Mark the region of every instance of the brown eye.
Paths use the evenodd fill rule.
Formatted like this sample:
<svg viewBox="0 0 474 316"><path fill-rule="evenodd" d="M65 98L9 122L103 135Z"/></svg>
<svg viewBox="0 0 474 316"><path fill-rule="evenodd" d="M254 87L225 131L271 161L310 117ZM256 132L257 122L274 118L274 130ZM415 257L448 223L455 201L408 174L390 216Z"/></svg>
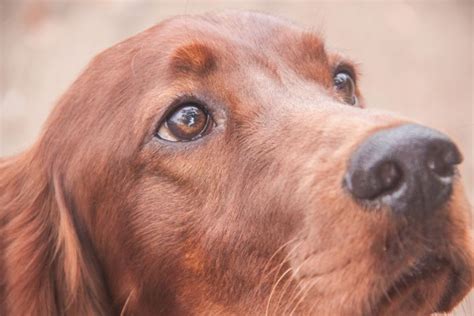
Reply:
<svg viewBox="0 0 474 316"><path fill-rule="evenodd" d="M355 84L353 79L348 73L344 72L338 72L334 77L334 84L335 88L339 95L341 95L345 103L352 105L357 105L357 97L355 94Z"/></svg>
<svg viewBox="0 0 474 316"><path fill-rule="evenodd" d="M203 110L201 106L194 103L186 103L168 115L168 116L158 129L157 136L162 139L175 142L183 142L195 140L205 135L208 129L210 118L209 114Z"/></svg>

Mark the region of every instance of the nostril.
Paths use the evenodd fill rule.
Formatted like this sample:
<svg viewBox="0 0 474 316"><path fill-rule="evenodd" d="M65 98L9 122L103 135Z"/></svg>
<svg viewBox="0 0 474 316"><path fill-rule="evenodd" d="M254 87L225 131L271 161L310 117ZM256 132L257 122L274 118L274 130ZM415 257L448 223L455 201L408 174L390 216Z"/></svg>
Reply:
<svg viewBox="0 0 474 316"><path fill-rule="evenodd" d="M380 191L378 195L395 190L399 185L402 179L402 171L396 163L390 161L384 163L380 165L378 169L377 176L380 182Z"/></svg>
<svg viewBox="0 0 474 316"><path fill-rule="evenodd" d="M454 144L450 142L441 142L437 144L436 148L431 150L427 157L426 161L427 167L431 172L440 177L449 177L453 176L456 165L462 162L462 155Z"/></svg>
<svg viewBox="0 0 474 316"><path fill-rule="evenodd" d="M435 174L441 177L448 177L453 175L454 173L454 165L445 163L445 162L440 159L434 158L430 158L427 162L427 166L429 170L430 170Z"/></svg>
<svg viewBox="0 0 474 316"><path fill-rule="evenodd" d="M361 199L372 200L377 198L384 194L392 192L398 188L402 180L402 172L400 167L395 162L389 161L382 161L382 162L371 166L358 168L346 175L346 184L352 194Z"/></svg>

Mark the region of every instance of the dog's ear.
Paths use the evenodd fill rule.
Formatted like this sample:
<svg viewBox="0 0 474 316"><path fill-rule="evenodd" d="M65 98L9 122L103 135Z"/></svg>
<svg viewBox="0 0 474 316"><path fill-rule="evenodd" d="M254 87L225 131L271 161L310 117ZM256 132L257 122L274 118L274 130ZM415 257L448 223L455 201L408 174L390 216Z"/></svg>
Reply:
<svg viewBox="0 0 474 316"><path fill-rule="evenodd" d="M87 242L86 238L78 233L72 198L68 197L62 185L59 171L48 172L40 168L36 160L23 157L0 162L0 276L3 280L0 290L0 310L6 310L8 315L105 315L110 314L109 300L99 265L95 261L92 248Z"/></svg>

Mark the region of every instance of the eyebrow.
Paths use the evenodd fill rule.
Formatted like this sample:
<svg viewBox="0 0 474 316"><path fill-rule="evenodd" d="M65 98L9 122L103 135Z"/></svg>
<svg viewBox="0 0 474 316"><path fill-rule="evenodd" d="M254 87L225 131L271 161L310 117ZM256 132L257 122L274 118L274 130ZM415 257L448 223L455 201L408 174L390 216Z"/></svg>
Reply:
<svg viewBox="0 0 474 316"><path fill-rule="evenodd" d="M211 48L201 43L193 42L194 43L187 44L178 48L172 53L171 60L171 68L174 73L179 74L187 74L203 76L208 74L214 70L216 66L216 58Z"/></svg>
<svg viewBox="0 0 474 316"><path fill-rule="evenodd" d="M301 50L305 53L304 57L310 61L319 60L326 57L326 53L324 43L319 36L311 32L307 32L302 35L301 40Z"/></svg>

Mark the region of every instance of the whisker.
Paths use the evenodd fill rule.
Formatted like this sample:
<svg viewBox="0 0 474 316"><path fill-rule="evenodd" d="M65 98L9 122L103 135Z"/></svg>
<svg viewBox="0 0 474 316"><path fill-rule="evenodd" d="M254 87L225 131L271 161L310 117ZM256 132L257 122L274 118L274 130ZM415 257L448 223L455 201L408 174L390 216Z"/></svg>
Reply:
<svg viewBox="0 0 474 316"><path fill-rule="evenodd" d="M299 306L304 300L307 296L310 291L314 288L317 283L318 279L314 280L313 281L313 282L308 284L304 289L304 292L299 291L298 295L301 295L299 294L303 293L301 297L297 302L293 309L290 312L290 316L294 314ZM290 305L292 304L294 300L291 301ZM297 297L296 295L295 299Z"/></svg>
<svg viewBox="0 0 474 316"><path fill-rule="evenodd" d="M276 256L279 253L287 246L292 242L296 241L298 238L299 237L296 237L292 238L288 241L282 244L273 254L268 260L264 267L262 271L265 272L269 268L272 261ZM258 287L260 287L262 284L264 280L271 272L261 276Z"/></svg>
<svg viewBox="0 0 474 316"><path fill-rule="evenodd" d="M120 316L124 316L126 312L127 308L132 296L133 296L135 290L133 289L132 289L129 294L121 310L120 315Z"/></svg>
<svg viewBox="0 0 474 316"><path fill-rule="evenodd" d="M297 248L301 246L303 242L304 241L301 241L295 245L287 254L282 260L280 264L277 266L271 269L264 277L265 278L269 277L269 276L275 272L276 272L272 283L275 283L276 280L281 270L281 269L287 261L289 257L293 254L293 252L297 250Z"/></svg>
<svg viewBox="0 0 474 316"><path fill-rule="evenodd" d="M293 268L289 268L281 275L277 281L273 286L268 299L266 309L265 316L268 316L269 314L270 309L270 305L273 295L276 291L278 284L283 280L285 276L293 270Z"/></svg>
<svg viewBox="0 0 474 316"><path fill-rule="evenodd" d="M277 309L280 305L282 299L286 293L286 291L288 287L291 283L292 282L287 282L287 283L283 289L282 288L282 293L280 294L279 299L276 305L277 307ZM297 274L303 265L309 261L310 257L308 257L299 265L295 268L293 273L296 274Z"/></svg>
<svg viewBox="0 0 474 316"><path fill-rule="evenodd" d="M267 304L265 315L268 316L268 315L270 308L270 304L275 291L276 291L276 288L286 274L287 274L294 268L290 268L285 271L277 280L277 278L282 268L287 261L290 256L303 244L303 240L301 240L292 248L282 260L280 264L269 271L265 276L265 278L269 277L271 274L275 272L275 277L272 283L274 284L270 293Z"/></svg>

